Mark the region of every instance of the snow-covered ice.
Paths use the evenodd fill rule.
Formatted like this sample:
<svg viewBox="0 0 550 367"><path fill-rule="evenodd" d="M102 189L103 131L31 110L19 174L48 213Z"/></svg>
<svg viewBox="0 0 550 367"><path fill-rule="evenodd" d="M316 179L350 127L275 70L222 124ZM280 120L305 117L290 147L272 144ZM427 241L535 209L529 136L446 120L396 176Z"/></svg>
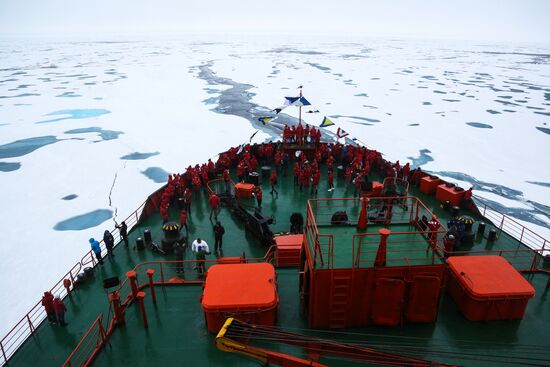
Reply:
<svg viewBox="0 0 550 367"><path fill-rule="evenodd" d="M221 151L247 141L258 130L253 141L260 142L274 137L275 130L258 122L257 118L282 104L284 95L296 95L299 84L314 107L361 141L385 154L386 159L410 162L465 187L473 186L479 196L549 238L550 211L550 49L539 46L375 40L280 42L269 39L246 39L230 42L165 41L123 42L0 42L0 186L2 243L0 247L2 281L0 285L1 336L37 301L40 296L89 250L87 239L113 227L113 215L119 222L137 208L160 184L166 173L182 171L187 165L206 161Z"/></svg>

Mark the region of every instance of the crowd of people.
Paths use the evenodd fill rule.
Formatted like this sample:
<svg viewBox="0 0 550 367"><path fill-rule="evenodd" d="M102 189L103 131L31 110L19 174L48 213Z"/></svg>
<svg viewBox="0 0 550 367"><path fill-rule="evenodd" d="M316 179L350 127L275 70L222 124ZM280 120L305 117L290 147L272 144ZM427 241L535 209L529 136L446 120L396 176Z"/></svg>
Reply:
<svg viewBox="0 0 550 367"><path fill-rule="evenodd" d="M283 143L308 144L314 144L318 145L320 143L321 135L321 130L307 124L305 124L305 129L300 122L300 124L291 126L285 125L283 129Z"/></svg>

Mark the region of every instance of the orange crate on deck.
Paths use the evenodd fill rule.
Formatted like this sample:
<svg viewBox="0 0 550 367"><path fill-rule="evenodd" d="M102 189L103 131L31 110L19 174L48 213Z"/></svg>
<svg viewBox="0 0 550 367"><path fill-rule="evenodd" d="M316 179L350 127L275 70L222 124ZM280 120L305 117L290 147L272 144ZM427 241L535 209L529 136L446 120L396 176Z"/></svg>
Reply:
<svg viewBox="0 0 550 367"><path fill-rule="evenodd" d="M228 317L234 317L244 322L261 325L274 325L277 317L278 297L276 286L276 276L274 266L268 263L223 264L214 265L208 270L201 302L204 313L208 331L217 334Z"/></svg>
<svg viewBox="0 0 550 367"><path fill-rule="evenodd" d="M447 261L450 271L449 292L461 311L467 319L472 321L491 320L522 319L529 299L533 297L535 292L531 284L505 259L499 256L461 256L459 257L449 257Z"/></svg>
<svg viewBox="0 0 550 367"><path fill-rule="evenodd" d="M237 198L251 198L255 187L255 185L246 183L239 183L235 184L235 194Z"/></svg>
<svg viewBox="0 0 550 367"><path fill-rule="evenodd" d="M423 193L427 194L431 194L435 192L438 185L440 184L441 180L436 176L426 176L420 179L420 189Z"/></svg>
<svg viewBox="0 0 550 367"><path fill-rule="evenodd" d="M301 250L303 239L303 234L299 234L295 235L288 235L275 237L276 247L276 256L275 258L277 267L294 266L299 266L300 262L300 258Z"/></svg>
<svg viewBox="0 0 550 367"><path fill-rule="evenodd" d="M440 202L444 202L448 200L451 206L458 206L461 202L464 192L461 188L458 192L456 187L449 187L444 183L437 185L436 192L436 199Z"/></svg>

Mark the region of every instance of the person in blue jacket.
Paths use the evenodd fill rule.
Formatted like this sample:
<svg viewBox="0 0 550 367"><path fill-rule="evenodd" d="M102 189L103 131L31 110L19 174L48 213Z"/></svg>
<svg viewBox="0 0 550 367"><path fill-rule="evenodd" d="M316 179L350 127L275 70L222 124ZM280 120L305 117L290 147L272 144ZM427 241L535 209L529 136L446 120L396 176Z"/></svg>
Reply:
<svg viewBox="0 0 550 367"><path fill-rule="evenodd" d="M95 238L90 238L89 241L90 245L91 243L91 248L95 255L98 261L101 265L103 265L103 261L101 253L101 248L99 242L94 239Z"/></svg>

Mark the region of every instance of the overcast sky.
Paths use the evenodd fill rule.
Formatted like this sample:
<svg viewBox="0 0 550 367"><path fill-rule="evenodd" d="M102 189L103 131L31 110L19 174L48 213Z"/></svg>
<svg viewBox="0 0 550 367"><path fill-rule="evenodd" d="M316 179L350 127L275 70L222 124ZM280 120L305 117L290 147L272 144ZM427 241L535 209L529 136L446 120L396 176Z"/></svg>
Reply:
<svg viewBox="0 0 550 367"><path fill-rule="evenodd" d="M215 34L259 34L350 35L440 39L451 39L550 43L550 0L382 0L378 1L358 0L276 0L30 0L0 0L0 36L8 37L27 36L91 36L95 37L135 35L179 35L206 33Z"/></svg>

